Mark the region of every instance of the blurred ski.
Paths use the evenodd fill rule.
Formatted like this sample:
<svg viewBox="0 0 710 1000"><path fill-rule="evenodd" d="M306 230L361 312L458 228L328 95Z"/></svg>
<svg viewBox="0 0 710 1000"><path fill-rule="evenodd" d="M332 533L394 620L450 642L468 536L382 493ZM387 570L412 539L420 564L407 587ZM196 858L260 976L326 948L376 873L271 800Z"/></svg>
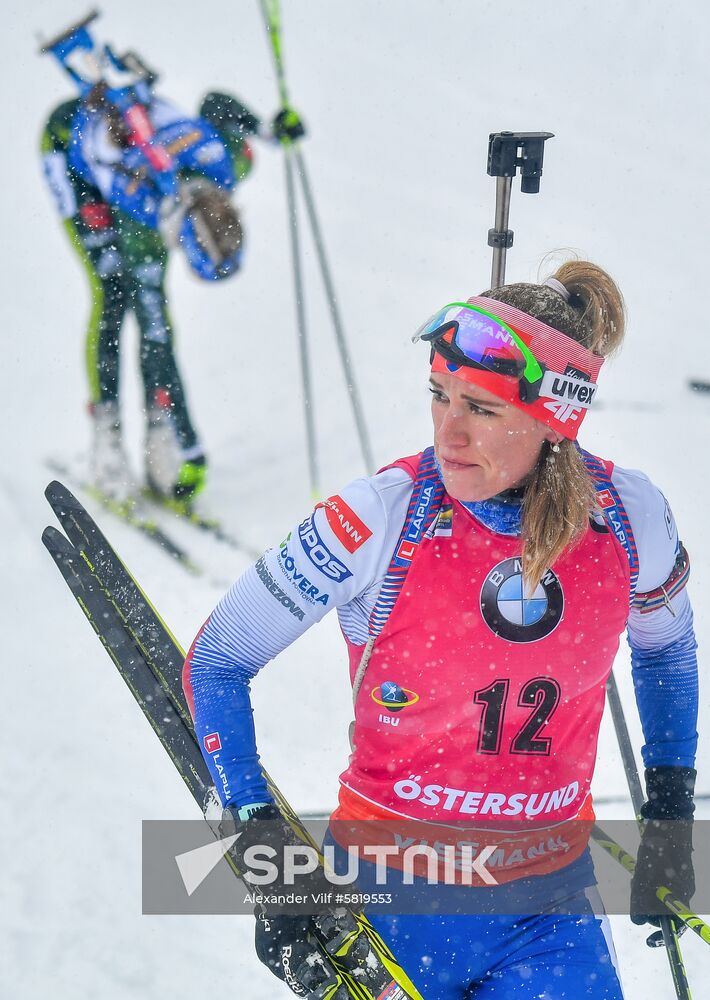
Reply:
<svg viewBox="0 0 710 1000"><path fill-rule="evenodd" d="M226 530L217 518L200 514L192 505L165 497L148 488L142 491L142 496L151 503L171 513L182 522L186 523L207 534L217 541L257 561L263 552L240 540Z"/></svg>

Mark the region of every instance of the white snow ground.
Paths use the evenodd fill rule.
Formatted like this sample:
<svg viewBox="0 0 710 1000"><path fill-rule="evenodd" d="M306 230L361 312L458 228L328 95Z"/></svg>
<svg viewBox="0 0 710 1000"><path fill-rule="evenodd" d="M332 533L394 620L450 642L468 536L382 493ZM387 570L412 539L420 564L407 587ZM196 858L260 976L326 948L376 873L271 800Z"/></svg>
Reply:
<svg viewBox="0 0 710 1000"><path fill-rule="evenodd" d="M409 345L410 331L441 302L487 288L490 264L485 235L493 220L494 185L485 172L488 132L504 129L553 130L539 196L513 195L509 280L534 280L544 253L568 245L610 268L626 294L631 319L627 348L603 375L603 406L587 420L583 440L590 449L646 471L668 495L694 563L692 588L704 675L710 634L710 538L706 527L708 398L693 397L683 385L687 376L710 377L706 308L709 138L706 126L708 7L697 3L640 2L496 3L314 0L301 6L284 0L285 47L291 91L311 130L305 148L379 463L418 450L429 441L425 353ZM51 519L42 495L46 455L70 457L87 448L82 351L88 300L86 282L61 230L40 175L36 144L45 115L72 90L52 60L36 56L36 31L47 37L85 13L70 0L30 0L7 10L1 61L7 99L3 149L3 358L0 393L6 410L0 497L3 531L4 683L0 796L4 804L1 994L21 998L157 998L196 995L207 988L260 1000L282 994L252 955L250 918L146 918L140 915L140 824L144 818L191 818L193 804L39 544L40 531ZM272 544L309 507L280 151L259 146L255 172L240 195L249 241L245 272L219 288L195 283L177 260L170 271L171 299L192 406L212 458L208 504L257 545ZM275 85L256 0L235 4L107 0L97 32L121 48L134 46L162 71L164 93L190 110L210 86L235 91L267 117L276 108ZM260 746L270 770L298 808L330 807L345 754L349 699L336 623L330 619L272 665L254 687ZM323 495L362 471L322 297L311 265L308 308L314 347ZM221 588L194 581L104 514L102 525L185 644L220 596ZM644 948L644 931L617 917L613 923L628 998L673 996L664 954ZM609 725L604 726L596 783L599 795L624 794L624 777ZM198 538L184 536L226 585L246 563ZM710 948L688 933L682 943L696 998L710 973ZM130 328L125 387L129 430L138 458L140 430ZM703 681L698 789L710 793L709 705ZM636 736L626 656L620 654L617 673ZM627 805L599 812L629 817Z"/></svg>

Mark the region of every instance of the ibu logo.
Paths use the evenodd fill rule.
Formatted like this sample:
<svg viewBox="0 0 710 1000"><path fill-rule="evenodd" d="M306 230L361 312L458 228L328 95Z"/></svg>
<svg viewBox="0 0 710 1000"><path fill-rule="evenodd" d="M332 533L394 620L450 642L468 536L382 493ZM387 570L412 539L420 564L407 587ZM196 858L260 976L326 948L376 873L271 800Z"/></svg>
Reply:
<svg viewBox="0 0 710 1000"><path fill-rule="evenodd" d="M402 688L400 685L393 681L385 681L371 690L371 697L374 702L392 712L399 712L404 708L412 705L419 701L419 696L416 692Z"/></svg>

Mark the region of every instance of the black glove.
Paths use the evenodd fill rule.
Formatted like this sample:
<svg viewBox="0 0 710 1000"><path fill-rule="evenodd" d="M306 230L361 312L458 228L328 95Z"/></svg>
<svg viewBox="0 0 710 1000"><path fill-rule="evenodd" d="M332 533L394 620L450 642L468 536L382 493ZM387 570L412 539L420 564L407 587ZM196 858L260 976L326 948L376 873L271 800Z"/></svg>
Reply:
<svg viewBox="0 0 710 1000"><path fill-rule="evenodd" d="M286 913L300 915L322 911L324 904L316 899L324 900L324 895L332 892L333 886L328 882L320 864L313 872L306 874L295 873L293 885L284 882L284 846L289 845L304 848L304 842L300 839L275 805L269 804L260 807L245 820L239 819L235 810L225 809L219 831L223 837L236 833L239 837L230 850L240 871L249 873L251 866L245 858L247 850L253 847L274 849L274 856L259 850L259 855L264 857L279 870L274 880L264 885L254 885L255 890L265 895L294 894L306 897L306 903L263 903L263 909L270 915L280 916ZM306 859L298 856L297 864L301 865Z"/></svg>
<svg viewBox="0 0 710 1000"><path fill-rule="evenodd" d="M283 915L277 916L268 916L262 912L256 912L255 946L258 959L297 995L316 1000L326 996L331 1000L344 1000L350 995L340 976L324 957L323 948L315 936L315 925L312 917Z"/></svg>
<svg viewBox="0 0 710 1000"><path fill-rule="evenodd" d="M209 92L204 98L199 109L199 115L211 123L216 129L224 134L242 139L249 135L257 133L261 124L260 119L238 100L231 95L220 92Z"/></svg>
<svg viewBox="0 0 710 1000"><path fill-rule="evenodd" d="M271 130L275 138L282 142L295 141L305 136L306 132L304 124L297 112L290 108L282 108L275 116L271 124Z"/></svg>
<svg viewBox="0 0 710 1000"><path fill-rule="evenodd" d="M656 927L660 927L660 917L670 915L668 910L656 895L658 886L665 886L670 889L673 896L687 903L695 892L695 883L692 859L692 820L694 809L693 796L696 771L690 768L666 766L646 769L647 801L641 809L641 815L645 821L634 874L632 878L630 912L632 922L636 924L650 923ZM653 933L646 942L653 947L662 942L662 935ZM685 925L676 922L676 928L680 933Z"/></svg>

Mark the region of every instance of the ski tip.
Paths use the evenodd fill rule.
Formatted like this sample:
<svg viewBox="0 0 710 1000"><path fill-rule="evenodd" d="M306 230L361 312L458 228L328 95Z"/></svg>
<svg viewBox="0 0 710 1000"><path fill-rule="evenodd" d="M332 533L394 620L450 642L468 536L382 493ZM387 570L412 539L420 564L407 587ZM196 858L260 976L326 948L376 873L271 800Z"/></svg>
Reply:
<svg viewBox="0 0 710 1000"><path fill-rule="evenodd" d="M67 551L74 548L64 534L58 529L53 526L47 526L42 533L41 540L44 545L49 551L58 550Z"/></svg>
<svg viewBox="0 0 710 1000"><path fill-rule="evenodd" d="M65 495L70 492L66 486L57 479L53 479L46 487L44 491L45 497L50 501L60 495Z"/></svg>
<svg viewBox="0 0 710 1000"><path fill-rule="evenodd" d="M51 506L55 507L60 504L77 506L79 502L69 488L59 480L55 479L49 483L45 489L44 494Z"/></svg>

